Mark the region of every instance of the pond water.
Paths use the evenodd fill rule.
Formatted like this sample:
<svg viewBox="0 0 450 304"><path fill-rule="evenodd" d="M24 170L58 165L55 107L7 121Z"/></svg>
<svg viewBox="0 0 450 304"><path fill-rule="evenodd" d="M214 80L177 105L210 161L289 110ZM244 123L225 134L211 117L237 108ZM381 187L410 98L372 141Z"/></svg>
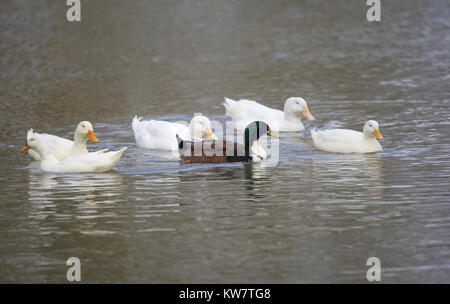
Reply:
<svg viewBox="0 0 450 304"><path fill-rule="evenodd" d="M326 2L308 1L117 1L82 1L82 22L68 23L65 18L65 1L3 1L0 13L0 154L0 282L66 283L66 260L72 256L81 258L82 282L127 283L247 283L366 282L367 258L374 256L381 260L383 282L450 282L450 108L450 15L447 1L382 1L382 22L367 22L365 1ZM224 97L249 98L279 109L289 96L303 96L317 121L305 121L306 131L281 134L278 166L270 167L258 164L184 165L165 152L137 149L130 123L134 115L171 121L188 120L197 112L222 123L227 120L222 103ZM89 150L128 148L115 170L101 174L46 174L24 153L19 153L29 128L69 138L80 120L91 120L100 143L89 143ZM379 121L384 152L368 155L325 153L313 149L309 128L346 128L360 130L367 119Z"/></svg>

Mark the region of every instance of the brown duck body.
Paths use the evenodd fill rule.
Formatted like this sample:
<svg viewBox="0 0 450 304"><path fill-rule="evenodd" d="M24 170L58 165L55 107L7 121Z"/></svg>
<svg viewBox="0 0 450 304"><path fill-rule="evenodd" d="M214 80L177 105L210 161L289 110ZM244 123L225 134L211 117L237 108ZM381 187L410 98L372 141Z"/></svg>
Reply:
<svg viewBox="0 0 450 304"><path fill-rule="evenodd" d="M251 162L252 158L246 150L244 145L238 143L222 140L207 140L196 142L183 140L177 136L180 158L185 163L220 163L243 162Z"/></svg>

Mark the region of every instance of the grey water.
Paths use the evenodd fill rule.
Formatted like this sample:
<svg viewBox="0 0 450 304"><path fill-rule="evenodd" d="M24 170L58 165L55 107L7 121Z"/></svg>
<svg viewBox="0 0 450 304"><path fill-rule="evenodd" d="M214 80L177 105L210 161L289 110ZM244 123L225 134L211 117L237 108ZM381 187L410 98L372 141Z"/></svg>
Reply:
<svg viewBox="0 0 450 304"><path fill-rule="evenodd" d="M65 1L3 1L0 6L0 283L66 283L66 260L72 256L80 258L83 283L298 283L323 282L366 283L367 258L378 257L381 262L381 283L450 283L450 91L450 16L448 0L382 1L381 22L367 22L365 1L213 1L82 1L81 22L67 22ZM255 164L185 165L163 153L136 148L130 121L136 114L148 119L189 120L197 112L223 123L227 120L222 103L224 97L253 99L280 110L288 96L304 97L317 121L305 121L306 131L281 134L278 166L268 167ZM91 120L100 143L89 143L89 150L128 148L115 170L101 174L46 174L19 149L25 144L27 129L71 138L78 121ZM379 121L384 152L368 155L325 153L314 150L309 131L312 127L361 129L367 119Z"/></svg>

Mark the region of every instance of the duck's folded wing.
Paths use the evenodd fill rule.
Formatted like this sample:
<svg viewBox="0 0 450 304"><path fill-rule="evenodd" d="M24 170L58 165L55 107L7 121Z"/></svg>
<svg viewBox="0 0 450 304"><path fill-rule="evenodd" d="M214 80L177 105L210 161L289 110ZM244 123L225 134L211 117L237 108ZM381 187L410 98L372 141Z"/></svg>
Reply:
<svg viewBox="0 0 450 304"><path fill-rule="evenodd" d="M329 130L326 130L322 131L318 130L315 131L316 135L314 136L321 141L326 142L332 143L333 142L338 143L353 144L358 141L362 139L363 136L361 132L353 131L355 130L339 129L333 129Z"/></svg>
<svg viewBox="0 0 450 304"><path fill-rule="evenodd" d="M133 128L135 135L136 143L140 146L145 148L154 149L174 149L174 145L176 148L176 141L175 137L178 133L180 137L184 139L188 139L188 129L184 124L162 121L158 120L142 121L137 122L133 120Z"/></svg>
<svg viewBox="0 0 450 304"><path fill-rule="evenodd" d="M71 150L73 145L73 141L57 136L49 134L44 133L40 134L36 132L34 132L33 136L38 137L39 137L41 143L59 159L63 159L68 156Z"/></svg>
<svg viewBox="0 0 450 304"><path fill-rule="evenodd" d="M250 122L254 120L263 120L269 122L275 120L281 120L284 116L282 111L268 107L257 102L252 100L240 100L238 103L240 106L242 113L245 113L245 119Z"/></svg>
<svg viewBox="0 0 450 304"><path fill-rule="evenodd" d="M119 149L121 150L100 153L100 151L77 155L68 157L62 161L57 164L58 171L63 172L103 172L111 170L117 163L124 152L125 152L126 148Z"/></svg>

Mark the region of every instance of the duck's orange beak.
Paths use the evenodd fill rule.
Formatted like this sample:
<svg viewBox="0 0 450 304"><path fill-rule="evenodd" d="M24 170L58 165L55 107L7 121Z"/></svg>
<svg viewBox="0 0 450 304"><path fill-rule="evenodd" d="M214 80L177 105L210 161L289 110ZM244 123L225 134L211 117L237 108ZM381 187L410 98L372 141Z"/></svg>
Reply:
<svg viewBox="0 0 450 304"><path fill-rule="evenodd" d="M99 142L98 138L95 136L93 130L89 130L87 134L87 137L93 142Z"/></svg>
<svg viewBox="0 0 450 304"><path fill-rule="evenodd" d="M374 132L375 137L378 139L383 139L383 137L380 132L379 129L375 129Z"/></svg>
<svg viewBox="0 0 450 304"><path fill-rule="evenodd" d="M310 113L308 108L306 107L304 107L302 111L302 115L309 120L315 120L314 116Z"/></svg>
<svg viewBox="0 0 450 304"><path fill-rule="evenodd" d="M27 151L30 147L27 145L23 146L20 150L20 152L22 152Z"/></svg>
<svg viewBox="0 0 450 304"><path fill-rule="evenodd" d="M213 139L217 140L218 138L212 131L210 128L206 130L205 129L204 133L207 137Z"/></svg>

